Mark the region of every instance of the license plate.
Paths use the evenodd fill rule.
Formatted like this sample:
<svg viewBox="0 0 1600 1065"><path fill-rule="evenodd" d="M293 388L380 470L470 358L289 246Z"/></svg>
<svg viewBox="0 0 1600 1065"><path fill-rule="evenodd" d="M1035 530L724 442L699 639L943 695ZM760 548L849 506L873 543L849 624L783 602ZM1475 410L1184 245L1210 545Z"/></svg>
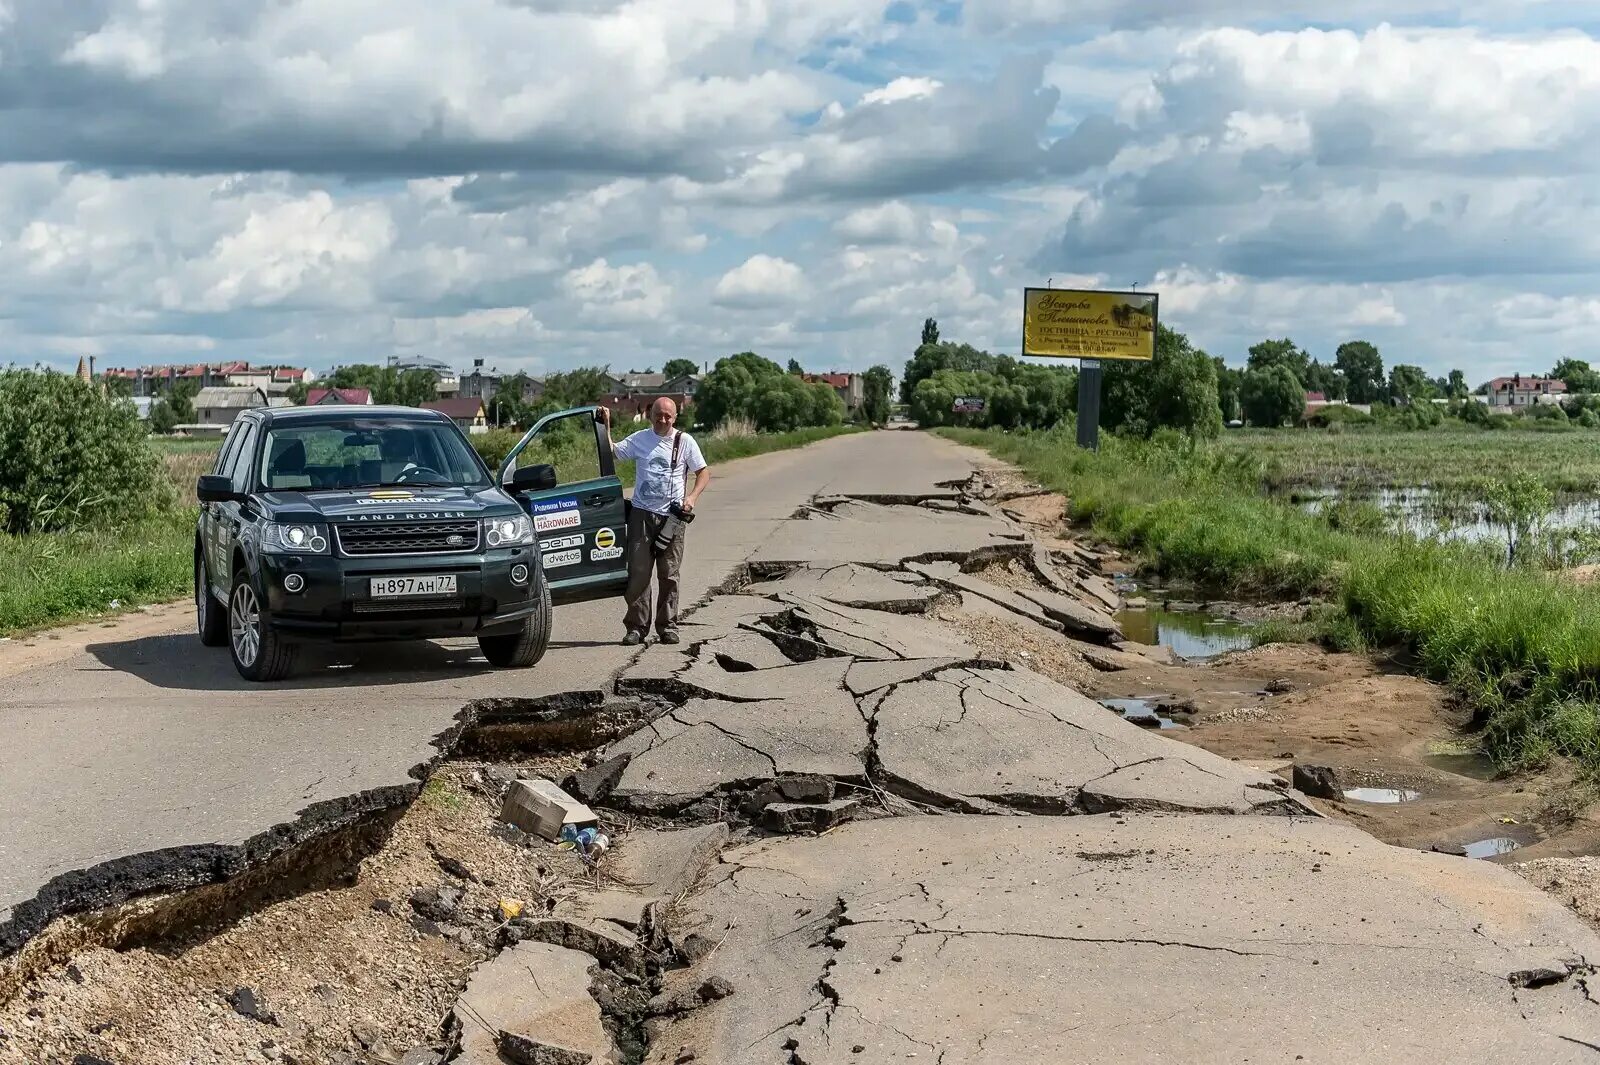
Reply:
<svg viewBox="0 0 1600 1065"><path fill-rule="evenodd" d="M370 593L373 598L392 598L451 595L457 592L457 577L453 574L423 576L399 576L372 578L370 582Z"/></svg>

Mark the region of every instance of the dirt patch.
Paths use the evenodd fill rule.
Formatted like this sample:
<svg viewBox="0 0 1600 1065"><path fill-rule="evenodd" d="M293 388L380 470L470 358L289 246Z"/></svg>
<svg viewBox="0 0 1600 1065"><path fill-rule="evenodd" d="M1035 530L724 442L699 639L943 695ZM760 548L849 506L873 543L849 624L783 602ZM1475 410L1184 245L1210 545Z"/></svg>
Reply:
<svg viewBox="0 0 1600 1065"><path fill-rule="evenodd" d="M1571 776L1559 768L1533 778L1494 779L1493 767L1472 755L1472 738L1462 732L1467 715L1456 707L1447 689L1423 679L1384 671L1375 660L1302 645L1273 645L1222 656L1205 665L1154 666L1137 674L1111 673L1095 676L1087 691L1096 698L1147 698L1189 727L1169 736L1288 776L1294 763L1332 768L1340 790L1370 787L1378 798L1389 790L1421 793L1405 802L1312 799L1321 811L1356 824L1386 842L1415 848L1451 850L1461 845L1495 837L1515 838L1520 848L1545 847L1596 827L1569 812L1561 813L1552 798L1570 791Z"/></svg>
<svg viewBox="0 0 1600 1065"><path fill-rule="evenodd" d="M1082 689L1097 671L1084 658L1073 650L1071 644L1057 633L1029 623L976 597L969 597L965 603L942 602L929 611L929 617L947 624L977 649L983 658L1017 663L1067 686Z"/></svg>
<svg viewBox="0 0 1600 1065"><path fill-rule="evenodd" d="M1600 929L1600 856L1581 856L1566 858L1544 858L1510 865L1511 869L1559 900L1592 926Z"/></svg>
<svg viewBox="0 0 1600 1065"><path fill-rule="evenodd" d="M408 1049L443 1045L439 1026L475 966L494 952L503 898L519 899L531 914L545 913L587 874L578 859L543 842L496 832L500 769L456 764L440 769L379 852L365 859L348 885L307 893L269 906L212 936L122 950L96 948L78 953L71 965L42 975L0 1009L0 1063L23 1065L72 1061L80 1053L122 1065L172 1065L195 1062L376 1062L398 1059Z"/></svg>

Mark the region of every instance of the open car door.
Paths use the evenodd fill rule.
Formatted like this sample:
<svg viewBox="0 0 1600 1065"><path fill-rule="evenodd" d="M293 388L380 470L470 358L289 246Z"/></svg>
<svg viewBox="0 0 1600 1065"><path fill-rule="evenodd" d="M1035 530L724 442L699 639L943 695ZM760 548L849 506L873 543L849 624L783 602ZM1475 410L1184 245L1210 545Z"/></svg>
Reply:
<svg viewBox="0 0 1600 1065"><path fill-rule="evenodd" d="M553 603L558 605L623 595L627 581L627 508L607 428L596 419L596 407L590 406L550 413L537 421L508 454L499 471L499 482L521 502L533 519L540 558ZM511 487L513 475L519 468L544 464L553 467L555 487L517 492Z"/></svg>

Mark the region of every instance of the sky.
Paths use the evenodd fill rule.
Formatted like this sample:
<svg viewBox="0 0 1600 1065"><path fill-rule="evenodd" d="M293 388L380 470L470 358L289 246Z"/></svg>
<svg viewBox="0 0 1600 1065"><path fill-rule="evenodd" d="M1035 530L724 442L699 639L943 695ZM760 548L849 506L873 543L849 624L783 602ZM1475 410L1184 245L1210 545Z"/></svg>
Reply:
<svg viewBox="0 0 1600 1065"><path fill-rule="evenodd" d="M321 367L413 355L539 373L588 364L635 370L749 350L816 370L900 369L931 315L946 338L1015 354L1025 286L1131 287L1160 293L1162 321L1236 365L1254 341L1285 334L1325 361L1345 339L1369 339L1386 358L1481 381L1500 373L1546 371L1562 356L1590 358L1600 314L1600 4L1382 0L631 0L0 0L0 361L70 367L89 353L103 366L232 359Z"/></svg>

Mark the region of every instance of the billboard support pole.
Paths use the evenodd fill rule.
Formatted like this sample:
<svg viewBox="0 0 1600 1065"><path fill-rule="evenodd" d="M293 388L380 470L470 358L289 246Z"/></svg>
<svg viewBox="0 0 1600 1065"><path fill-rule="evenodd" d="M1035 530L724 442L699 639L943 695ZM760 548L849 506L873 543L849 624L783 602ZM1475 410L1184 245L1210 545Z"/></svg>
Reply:
<svg viewBox="0 0 1600 1065"><path fill-rule="evenodd" d="M1082 448L1093 451L1098 451L1102 380L1102 370L1100 361L1096 359L1081 359L1080 363L1078 385L1077 428L1077 444Z"/></svg>

